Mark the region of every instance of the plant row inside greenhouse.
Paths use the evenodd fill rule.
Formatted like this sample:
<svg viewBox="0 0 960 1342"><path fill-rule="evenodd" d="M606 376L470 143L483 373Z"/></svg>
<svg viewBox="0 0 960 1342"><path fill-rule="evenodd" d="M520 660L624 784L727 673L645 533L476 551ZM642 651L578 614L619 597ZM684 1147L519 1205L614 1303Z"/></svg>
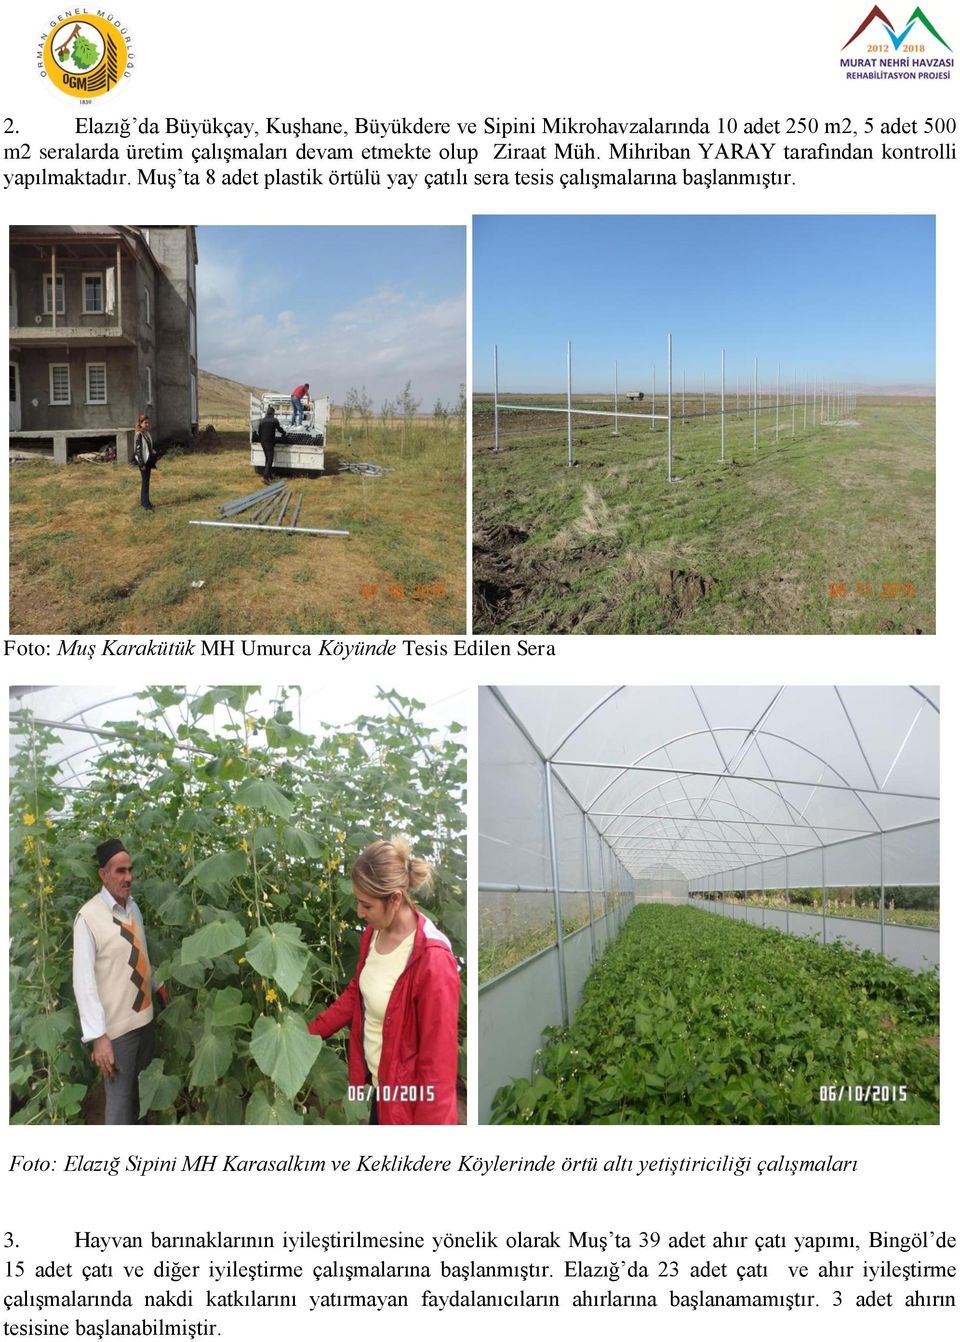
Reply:
<svg viewBox="0 0 960 1342"><path fill-rule="evenodd" d="M913 973L872 954L715 919L694 908L650 905L634 908L623 932L606 951L587 983L571 1027L549 1031L532 1079L518 1079L498 1090L491 1117L501 1123L606 1123L687 1124L710 1123L937 1123L939 1088L939 984L933 972Z"/></svg>

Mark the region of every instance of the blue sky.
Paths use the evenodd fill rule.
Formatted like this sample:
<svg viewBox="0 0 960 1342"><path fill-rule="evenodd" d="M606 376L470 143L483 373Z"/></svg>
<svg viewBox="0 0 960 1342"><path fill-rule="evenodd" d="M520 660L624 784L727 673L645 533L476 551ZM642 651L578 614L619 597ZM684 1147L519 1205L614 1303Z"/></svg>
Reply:
<svg viewBox="0 0 960 1342"><path fill-rule="evenodd" d="M465 230L458 227L307 227L198 227L198 353L201 368L247 384L285 392L301 381L309 381L314 392L342 401L348 389L365 385L376 410L411 381L413 393L429 411L437 398L454 404L465 375Z"/></svg>
<svg viewBox="0 0 960 1342"><path fill-rule="evenodd" d="M614 359L619 361L621 389L649 388L655 362L659 387L665 386L666 334L672 331L675 390L685 368L688 388L719 387L720 349L726 348L727 387L752 377L754 355L760 359L760 381L770 386L780 362L784 380L817 374L867 387L934 385L935 222L932 216L808 216L482 216L474 220L474 385L477 391L492 391L492 346L499 345L501 391L535 392L565 388L566 340L573 341L574 391L612 390Z"/></svg>

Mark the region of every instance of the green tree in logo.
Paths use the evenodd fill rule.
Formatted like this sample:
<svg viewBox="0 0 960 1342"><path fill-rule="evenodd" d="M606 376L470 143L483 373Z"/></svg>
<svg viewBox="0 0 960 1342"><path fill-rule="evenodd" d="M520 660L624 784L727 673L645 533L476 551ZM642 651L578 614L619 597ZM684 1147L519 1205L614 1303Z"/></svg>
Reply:
<svg viewBox="0 0 960 1342"><path fill-rule="evenodd" d="M78 69L84 70L89 68L96 63L99 58L99 53L97 45L79 33L74 42L71 55L74 63Z"/></svg>

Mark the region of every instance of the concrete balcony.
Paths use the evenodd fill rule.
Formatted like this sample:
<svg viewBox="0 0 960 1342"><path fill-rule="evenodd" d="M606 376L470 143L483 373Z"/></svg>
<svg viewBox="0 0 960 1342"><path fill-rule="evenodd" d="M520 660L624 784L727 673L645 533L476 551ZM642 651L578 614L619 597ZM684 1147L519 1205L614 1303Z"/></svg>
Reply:
<svg viewBox="0 0 960 1342"><path fill-rule="evenodd" d="M53 326L48 316L43 321L26 326L18 325L9 327L9 340L11 347L40 347L60 345L134 346L137 342L134 332L130 325L124 326L118 325L114 317L106 317L103 324L78 326L58 324Z"/></svg>

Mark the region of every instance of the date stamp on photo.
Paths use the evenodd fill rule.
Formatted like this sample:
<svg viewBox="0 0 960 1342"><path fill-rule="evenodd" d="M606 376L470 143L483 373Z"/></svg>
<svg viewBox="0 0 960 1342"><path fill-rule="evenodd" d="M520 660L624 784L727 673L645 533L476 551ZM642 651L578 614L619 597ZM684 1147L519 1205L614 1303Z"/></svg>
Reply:
<svg viewBox="0 0 960 1342"><path fill-rule="evenodd" d="M916 586L913 582L883 582L879 584L863 581L854 583L839 581L828 583L828 598L833 599L847 599L851 597L890 599L915 599L917 595Z"/></svg>
<svg viewBox="0 0 960 1342"><path fill-rule="evenodd" d="M819 1086L819 1102L841 1102L845 1100L854 1103L864 1104L905 1102L909 1098L907 1086L903 1085L880 1084L862 1085L839 1084Z"/></svg>
<svg viewBox="0 0 960 1342"><path fill-rule="evenodd" d="M369 1102L374 1099L378 1103L432 1103L435 1098L435 1089L433 1085L405 1085L361 1086L349 1085L347 1096L348 1101Z"/></svg>

